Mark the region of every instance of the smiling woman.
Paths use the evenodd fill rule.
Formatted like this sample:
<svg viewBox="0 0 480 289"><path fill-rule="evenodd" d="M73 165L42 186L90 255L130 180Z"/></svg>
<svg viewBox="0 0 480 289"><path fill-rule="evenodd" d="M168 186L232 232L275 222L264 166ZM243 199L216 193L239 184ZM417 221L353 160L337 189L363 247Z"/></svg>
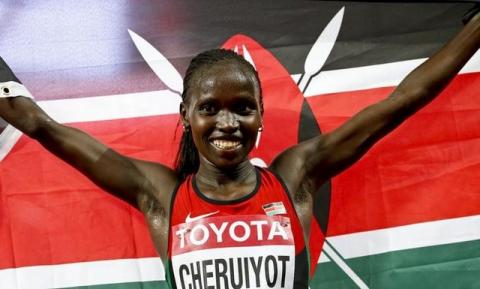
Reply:
<svg viewBox="0 0 480 289"><path fill-rule="evenodd" d="M171 288L287 288L308 289L309 275L306 242L310 234L310 223L313 213L313 200L318 189L324 182L356 162L380 139L436 97L480 46L480 16L474 16L466 26L443 48L406 77L388 98L363 110L336 130L295 145L280 153L268 168L255 167L248 159L262 125L263 110L261 86L257 72L249 63L233 51L217 49L202 53L193 59L185 76L180 114L184 129L175 171L166 165L132 158L118 153L81 131L56 122L31 100L25 97L4 97L0 99L0 117L38 141L47 149L83 173L104 190L128 202L144 214L156 247L165 265L168 280ZM20 83L3 61L0 81L9 94L16 95Z"/></svg>

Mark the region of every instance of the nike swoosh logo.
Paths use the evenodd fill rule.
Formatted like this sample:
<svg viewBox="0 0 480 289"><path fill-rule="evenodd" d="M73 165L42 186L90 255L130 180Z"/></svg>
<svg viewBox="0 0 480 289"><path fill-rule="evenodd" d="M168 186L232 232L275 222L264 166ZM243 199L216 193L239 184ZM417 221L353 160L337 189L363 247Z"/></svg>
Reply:
<svg viewBox="0 0 480 289"><path fill-rule="evenodd" d="M218 213L219 212L217 209L217 211L201 215L194 217L190 217L191 213L188 214L186 218L185 222L188 223L194 222L201 219Z"/></svg>

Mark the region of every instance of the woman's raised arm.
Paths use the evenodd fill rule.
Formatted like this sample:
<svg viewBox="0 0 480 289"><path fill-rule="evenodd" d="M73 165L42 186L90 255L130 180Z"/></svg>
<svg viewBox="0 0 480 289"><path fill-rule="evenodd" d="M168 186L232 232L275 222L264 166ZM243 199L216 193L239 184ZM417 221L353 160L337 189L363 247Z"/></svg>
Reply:
<svg viewBox="0 0 480 289"><path fill-rule="evenodd" d="M173 189L176 183L176 175L174 171L162 165L134 159L121 155L80 130L63 125L53 120L39 107L31 99L24 97L0 98L0 117L24 133L40 142L48 150L80 171L103 189L128 202L141 210L145 213L153 207L157 208L166 206L168 202L168 195ZM0 83L6 83L10 81L18 81L5 62L0 57Z"/></svg>
<svg viewBox="0 0 480 289"><path fill-rule="evenodd" d="M476 14L463 28L460 32L435 54L409 74L398 86L388 98L364 109L354 116L340 127L332 132L301 143L285 151L274 160L271 167L283 177L292 192L298 192L300 187L306 185L309 192L316 192L320 185L327 180L350 166L366 153L375 143L399 125L410 116L434 99L448 84L478 49L480 45L480 15Z"/></svg>

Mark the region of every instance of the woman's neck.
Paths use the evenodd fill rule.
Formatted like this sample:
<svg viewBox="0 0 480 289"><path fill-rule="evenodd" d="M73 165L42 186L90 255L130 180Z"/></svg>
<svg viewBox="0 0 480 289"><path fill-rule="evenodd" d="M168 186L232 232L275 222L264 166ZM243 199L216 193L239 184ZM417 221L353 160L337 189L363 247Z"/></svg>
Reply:
<svg viewBox="0 0 480 289"><path fill-rule="evenodd" d="M196 174L196 183L201 192L210 198L220 200L228 200L237 199L246 195L253 191L256 185L257 180L255 167L247 160L239 164L233 168L225 169L221 169L207 161L204 160L200 162L199 170Z"/></svg>

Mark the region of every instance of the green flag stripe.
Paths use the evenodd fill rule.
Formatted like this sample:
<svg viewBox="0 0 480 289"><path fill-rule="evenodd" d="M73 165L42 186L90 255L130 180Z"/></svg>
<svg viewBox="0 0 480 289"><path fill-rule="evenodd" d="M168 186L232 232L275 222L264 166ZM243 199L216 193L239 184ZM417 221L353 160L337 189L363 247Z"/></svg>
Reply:
<svg viewBox="0 0 480 289"><path fill-rule="evenodd" d="M460 288L480 288L480 279L478 275L480 271L480 241L473 241L398 251L345 260L349 267L364 280L369 288L395 289L416 288L428 289L447 288L451 289ZM325 289L330 288L345 289L358 288L348 276L333 262L319 263L311 285L311 289Z"/></svg>

